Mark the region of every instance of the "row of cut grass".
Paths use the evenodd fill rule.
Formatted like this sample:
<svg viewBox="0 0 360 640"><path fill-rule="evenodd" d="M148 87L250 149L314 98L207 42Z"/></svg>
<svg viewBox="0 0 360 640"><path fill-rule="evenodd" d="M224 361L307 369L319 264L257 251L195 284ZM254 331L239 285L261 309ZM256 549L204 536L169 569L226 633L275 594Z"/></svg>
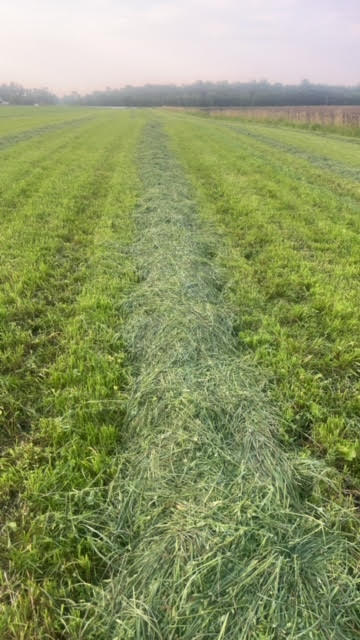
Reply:
<svg viewBox="0 0 360 640"><path fill-rule="evenodd" d="M157 123L148 126L138 154L144 193L136 215L137 234L131 252L139 279L124 305L126 344L131 357L133 375L126 415L126 429L118 475L113 482L108 504L108 521L113 531L113 544L108 556L113 575L96 591L93 606L82 605L87 614L79 638L102 640L203 640L207 639L248 640L336 640L360 637L360 604L357 572L356 523L350 502L328 503L323 494L337 491L336 483L331 484L328 470L322 465L282 449L277 438L278 419L264 394L262 378L257 374L247 353L238 351L234 328L234 309L229 305L225 274L214 267L213 258L227 248L209 225L200 225L192 193L181 168L167 148L167 141Z"/></svg>
<svg viewBox="0 0 360 640"><path fill-rule="evenodd" d="M116 451L122 435L126 373L124 368L119 307L133 277L125 249L131 237L131 212L135 201L137 182L132 160L143 117L117 113L94 124L92 132L85 128L83 138L62 157L62 171L50 177L39 198L33 200L19 218L32 222L33 237L27 229L17 247L25 255L17 261L19 285L10 289L27 294L10 301L9 310L18 319L8 325L16 335L8 336L8 341L20 342L19 365L12 370L13 388L9 383L8 396L13 404L12 446L8 447L2 461L1 495L7 506L7 520L1 527L2 602L0 636L12 640L78 638L81 615L76 606L92 598L94 585L108 572L108 547L107 498L110 484L116 472ZM19 411L25 412L29 422L26 434L13 440L19 430ZM34 270L30 267L34 254L38 261Z"/></svg>
<svg viewBox="0 0 360 640"><path fill-rule="evenodd" d="M240 341L252 350L257 361L270 372L274 382L274 398L281 408L287 426L285 435L305 444L310 444L334 463L359 478L360 443L359 434L360 402L360 353L358 341L360 318L358 309L360 252L359 217L360 194L358 182L327 169L313 166L309 161L293 152L294 145L304 149L311 134L288 131L289 151L270 143L277 138L276 128L261 126L262 139L256 139L252 134L259 126L242 124L241 130L229 129L227 124L181 115L164 116L175 147L184 161L200 198L203 216L214 222L226 238L230 249L223 259L233 278L233 299L239 310L237 328ZM353 167L360 148L339 141L339 157ZM324 139L322 156L335 161L335 142ZM320 153L321 140L315 134L308 151ZM278 137L284 145L287 139L282 128Z"/></svg>
<svg viewBox="0 0 360 640"><path fill-rule="evenodd" d="M252 139L265 144L269 147L282 151L290 157L300 158L315 166L330 172L341 179L348 179L357 183L360 179L360 172L358 164L359 148L359 140L355 144L352 138L333 138L302 133L295 136L293 131L284 131L279 127L272 132L268 126L265 131L260 127L248 125L245 127L228 125L228 127Z"/></svg>
<svg viewBox="0 0 360 640"><path fill-rule="evenodd" d="M208 638L234 640L340 640L360 638L357 523L350 498L344 497L334 472L306 456L284 451L277 438L282 417L272 409L265 390L278 394L254 368L251 350L245 349L246 335L254 337L253 313L263 314L266 306L259 293L259 275L244 269L241 238L247 230L255 235L245 264L251 264L263 230L270 236L264 223L257 237L249 216L235 235L240 194L229 164L224 171L224 137L233 155L239 146L239 133L201 130L194 146L192 121L168 118L168 126L199 190L205 223L200 223L193 193L158 124L148 126L138 153L144 195L134 218L130 214L139 188L133 163L135 146L147 117L140 112L99 114L91 125L83 123L81 139L69 138L61 155L62 168L54 169L31 197L24 198L4 236L6 295L25 293L23 307L15 297L7 299L16 320L5 324L25 348L13 373L20 402L29 411L27 388L34 408L27 429L10 432L2 464L1 489L7 517L1 528L1 592L0 635L7 640L204 640ZM281 216L291 201L287 195L277 221L287 248L313 240L306 217L302 225L290 231ZM283 156L270 151L266 159L294 184L294 173L302 166L313 190L319 175L300 158L294 168L281 171ZM347 199L349 228L356 196L356 184L336 181L336 198ZM264 175L263 142L254 148L267 195L273 197L273 187ZM244 184L253 198L260 174L250 184L252 145L241 155L250 165ZM327 190L322 183L315 197L320 199ZM213 182L205 168L219 171ZM208 139L208 160L204 159L205 135ZM236 276L230 290L227 277Z"/></svg>
<svg viewBox="0 0 360 640"><path fill-rule="evenodd" d="M29 138L34 133L44 131L48 128L64 125L73 121L91 117L93 115L90 109L79 109L59 107L38 108L29 106L25 107L2 107L0 109L0 150L5 142L11 138L22 137L29 133Z"/></svg>
<svg viewBox="0 0 360 640"><path fill-rule="evenodd" d="M316 133L293 129L279 125L271 127L264 124L247 122L244 130L248 136L254 133L264 137L264 142L282 144L284 150L288 149L294 152L305 152L310 158L312 154L328 160L333 160L335 164L339 162L348 167L358 168L359 140L355 140L351 137L330 135L325 133ZM241 129L241 123L236 123L228 121L229 126Z"/></svg>

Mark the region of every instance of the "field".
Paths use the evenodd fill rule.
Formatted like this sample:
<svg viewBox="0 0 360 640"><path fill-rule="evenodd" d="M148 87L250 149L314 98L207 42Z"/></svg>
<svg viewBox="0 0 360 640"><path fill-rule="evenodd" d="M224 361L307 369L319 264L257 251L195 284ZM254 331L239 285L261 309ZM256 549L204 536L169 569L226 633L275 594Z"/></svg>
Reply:
<svg viewBox="0 0 360 640"><path fill-rule="evenodd" d="M360 493L360 217L360 143L355 137L307 131L259 122L204 118L179 111L0 107L1 302L0 363L1 474L0 637L9 640L354 640L360 637L359 515Z"/></svg>
<svg viewBox="0 0 360 640"><path fill-rule="evenodd" d="M329 130L336 132L344 132L345 134L360 135L360 106L288 106L286 107L251 107L229 108L210 108L193 110L189 110L202 115L212 116L218 118L234 118L248 121L256 120L268 122L279 122L282 124L286 123L302 127L314 129L326 127Z"/></svg>

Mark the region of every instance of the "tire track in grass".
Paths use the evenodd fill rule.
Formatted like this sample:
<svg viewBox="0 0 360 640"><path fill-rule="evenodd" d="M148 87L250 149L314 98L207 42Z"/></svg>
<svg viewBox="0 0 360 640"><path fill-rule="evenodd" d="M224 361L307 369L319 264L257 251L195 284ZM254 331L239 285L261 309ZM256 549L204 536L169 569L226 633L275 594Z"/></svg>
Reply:
<svg viewBox="0 0 360 640"><path fill-rule="evenodd" d="M331 485L325 466L282 450L276 438L277 417L268 404L258 373L236 346L233 312L226 301L225 277L213 267L212 256L225 248L209 227L202 227L182 168L168 150L166 137L157 122L148 126L138 154L144 194L136 215L138 233L131 252L140 280L123 308L127 319L125 338L134 371L126 417L127 431L124 454L119 457L119 473L110 490L108 522L114 533L114 547L109 559L114 575L97 592L96 603L85 606L86 622L79 637L96 640L219 640L344 639L360 637L359 583L350 505L327 502L321 497Z"/></svg>

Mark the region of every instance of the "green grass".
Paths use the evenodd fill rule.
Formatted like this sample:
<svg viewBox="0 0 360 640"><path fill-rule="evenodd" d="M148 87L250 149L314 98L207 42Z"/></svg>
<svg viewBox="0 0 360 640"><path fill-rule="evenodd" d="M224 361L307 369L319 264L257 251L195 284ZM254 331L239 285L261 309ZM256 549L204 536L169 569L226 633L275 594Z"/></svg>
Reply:
<svg viewBox="0 0 360 640"><path fill-rule="evenodd" d="M116 160L118 138L113 139L112 127L85 129L82 139L75 137L67 142L66 153L51 157L51 166L37 168L38 190L32 185L30 197L16 198L14 207L14 195L5 201L1 240L1 251L4 259L1 276L3 282L2 299L4 330L2 334L3 345L2 358L3 370L2 388L5 399L2 406L3 438L8 434L12 438L16 430L26 431L37 410L36 400L41 394L43 371L53 359L60 327L64 321L64 316L71 307L71 299L78 294L83 268L83 262L88 251L88 243L97 221L102 200L107 197L107 189ZM103 136L101 151L98 151L99 134Z"/></svg>
<svg viewBox="0 0 360 640"><path fill-rule="evenodd" d="M360 638L359 541L355 490L359 472L358 294L359 244L357 146L354 142L271 127L208 121L186 115L146 111L75 110L47 109L43 111L5 109L0 130L10 144L0 146L1 239L0 362L1 420L0 637L9 640L340 640Z"/></svg>
<svg viewBox="0 0 360 640"><path fill-rule="evenodd" d="M92 109L77 109L64 107L60 108L56 107L43 107L39 108L28 106L26 107L0 106L0 149L3 147L6 141L15 140L19 141L27 136L34 137L41 133L56 127L60 128L65 125L75 121L94 117Z"/></svg>
<svg viewBox="0 0 360 640"><path fill-rule="evenodd" d="M188 116L165 116L174 145L184 162L197 190L204 218L213 222L226 238L229 248L222 260L232 279L232 295L238 310L237 329L240 343L249 347L258 363L268 371L274 383L273 398L280 408L287 425L285 435L301 444L308 445L354 477L359 478L360 356L358 337L360 329L359 300L359 260L360 256L359 215L360 195L358 179L349 176L360 156L360 148L349 141L329 139L310 134L245 123L238 127ZM320 160L327 161L326 166L319 166ZM345 164L350 172L344 175Z"/></svg>
<svg viewBox="0 0 360 640"><path fill-rule="evenodd" d="M88 614L80 638L128 640L183 639L273 640L303 638L320 640L360 637L358 580L356 576L357 552L354 547L356 526L350 500L328 501L323 496L338 491L327 468L295 453L285 453L277 439L278 418L263 390L263 382L247 353L236 348L234 308L228 302L225 273L214 267L213 258L223 250L222 240L210 226L200 224L193 196L182 170L170 152L159 125L148 126L138 155L144 192L135 217L137 232L131 254L140 280L125 303L125 337L133 373L125 424L126 432L118 475L114 481L109 506L109 521L121 537L115 541L111 558L112 578L98 589L93 607L83 604Z"/></svg>
<svg viewBox="0 0 360 640"><path fill-rule="evenodd" d="M54 168L41 183L37 193L35 188L15 211L4 229L4 288L2 360L3 373L2 386L4 405L3 456L1 466L1 500L3 509L1 562L3 571L1 580L2 610L0 625L0 637L21 639L77 637L77 619L72 622L73 630L67 628L65 618L69 599L79 601L90 597L94 582L106 574L107 564L105 560L108 487L117 470L115 454L121 437L127 377L124 369L119 306L133 279L131 266L124 251L131 238L131 211L135 202L137 183L132 157L143 118L115 114L83 128L82 135L66 141L65 149L53 158Z"/></svg>

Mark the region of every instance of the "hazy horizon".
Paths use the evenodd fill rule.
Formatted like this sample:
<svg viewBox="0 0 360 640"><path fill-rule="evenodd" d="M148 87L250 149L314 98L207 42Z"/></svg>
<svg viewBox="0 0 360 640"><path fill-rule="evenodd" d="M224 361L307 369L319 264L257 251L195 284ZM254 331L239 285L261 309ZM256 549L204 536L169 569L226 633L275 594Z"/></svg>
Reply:
<svg viewBox="0 0 360 640"><path fill-rule="evenodd" d="M0 28L1 46L0 82L14 81L29 86L45 86L60 94L76 90L82 93L110 86L174 83L185 84L201 80L245 81L265 78L269 81L295 84L306 78L315 83L354 85L360 82L359 58L360 50L360 5L354 0L318 0L316 6L309 0L181 0L153 1L79 0L72 2L68 0L2 0L0 8Z"/></svg>

